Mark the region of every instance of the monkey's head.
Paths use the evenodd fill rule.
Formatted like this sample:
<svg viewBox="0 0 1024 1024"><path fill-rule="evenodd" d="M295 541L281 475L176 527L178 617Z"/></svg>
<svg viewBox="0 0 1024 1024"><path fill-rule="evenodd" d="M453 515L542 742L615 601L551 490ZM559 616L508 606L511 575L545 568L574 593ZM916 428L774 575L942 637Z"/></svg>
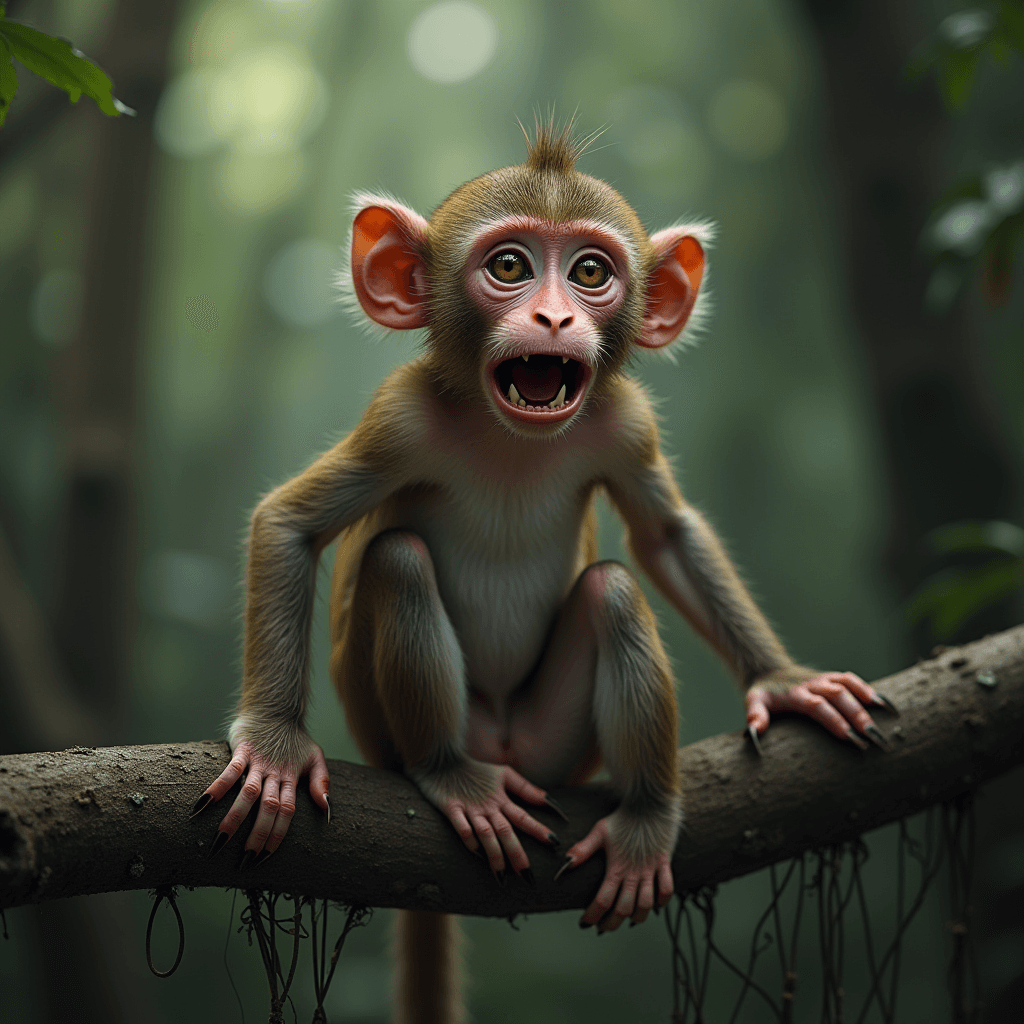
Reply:
<svg viewBox="0 0 1024 1024"><path fill-rule="evenodd" d="M681 335L695 309L705 268L704 249L712 234L707 224L681 225L648 235L633 209L611 186L574 169L582 148L567 131L540 126L523 164L492 171L457 188L427 220L392 198L359 193L351 240L351 281L362 310L376 323L391 329L428 328L427 360L438 386L458 399L486 401L499 420L518 433L543 436L563 431L590 401L599 399L635 347L664 349Z"/></svg>

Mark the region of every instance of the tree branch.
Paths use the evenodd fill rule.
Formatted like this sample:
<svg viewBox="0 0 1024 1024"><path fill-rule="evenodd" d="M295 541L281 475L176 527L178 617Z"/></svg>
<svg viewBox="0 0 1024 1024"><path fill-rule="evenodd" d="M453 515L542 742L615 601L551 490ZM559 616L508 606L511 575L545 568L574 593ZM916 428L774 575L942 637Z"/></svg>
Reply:
<svg viewBox="0 0 1024 1024"><path fill-rule="evenodd" d="M442 910L461 914L503 916L585 907L604 872L600 857L552 882L561 857L524 838L538 882L533 888L514 879L501 889L484 863L469 854L445 820L400 775L331 760L334 817L329 827L303 788L289 838L269 861L242 874L237 871L247 827L213 861L207 858L217 826L232 797L190 822L190 807L229 759L225 743L207 742L98 749L0 757L0 908L76 895L165 885L256 887L371 906ZM688 820L673 861L677 888L683 890L736 877L807 850L844 841L968 790L1024 761L1024 625L934 658L880 682L880 688L902 711L900 719L882 711L876 716L894 749L862 752L837 742L813 723L797 720L775 722L763 740L760 760L737 732L691 744L679 751ZM593 784L554 792L571 818L567 825L545 810L536 813L559 833L565 850L615 805L608 788Z"/></svg>

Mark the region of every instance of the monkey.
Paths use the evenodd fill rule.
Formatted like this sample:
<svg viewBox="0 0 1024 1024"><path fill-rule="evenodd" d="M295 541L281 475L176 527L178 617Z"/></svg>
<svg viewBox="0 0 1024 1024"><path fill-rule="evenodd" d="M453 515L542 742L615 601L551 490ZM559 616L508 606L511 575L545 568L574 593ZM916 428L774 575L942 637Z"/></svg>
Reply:
<svg viewBox="0 0 1024 1024"><path fill-rule="evenodd" d="M306 732L311 625L317 564L326 545L338 539L330 601L331 674L359 750L369 764L406 773L503 884L509 869L528 885L536 880L518 832L556 849L559 837L526 808L557 807L546 791L555 785L583 783L603 765L621 802L565 853L562 870L576 868L603 849L606 874L579 924L602 933L643 921L674 894L670 860L683 822L674 677L654 617L634 574L618 561L599 560L595 503L604 494L625 523L628 547L638 566L728 665L745 691L747 733L755 746L777 711L799 711L859 748L886 743L866 708L888 703L853 672L820 672L794 662L756 605L706 519L684 499L661 447L651 396L626 372L635 354L687 340L707 312L706 257L714 231L706 222L685 223L650 234L618 191L575 167L588 142L549 121L528 137L526 162L486 173L458 187L427 219L388 195L357 193L345 277L351 298L373 323L389 330L426 329L422 353L387 377L352 432L298 476L268 493L252 514L248 549L241 699L228 733L233 758L196 805L197 812L246 779L219 828L213 852L219 851L259 802L241 867L266 858L281 845L294 814L297 780L308 775L311 797L330 820L329 777L322 750ZM457 928L447 915L399 911L397 1020L424 1023L463 1020Z"/></svg>

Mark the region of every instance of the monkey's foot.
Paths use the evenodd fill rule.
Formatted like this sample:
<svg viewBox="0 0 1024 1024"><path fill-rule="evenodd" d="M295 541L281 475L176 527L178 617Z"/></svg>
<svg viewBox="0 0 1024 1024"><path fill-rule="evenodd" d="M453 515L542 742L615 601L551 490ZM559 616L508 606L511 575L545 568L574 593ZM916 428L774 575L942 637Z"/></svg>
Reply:
<svg viewBox="0 0 1024 1024"><path fill-rule="evenodd" d="M829 672L816 674L809 673L802 679L777 679L770 675L756 681L747 692L745 700L749 733L760 734L767 730L772 712L787 711L804 714L814 719L840 739L850 741L861 749L868 749L863 736L882 749L889 749L888 743L863 705L886 708L898 714L892 703L880 695L857 675L850 672Z"/></svg>
<svg viewBox="0 0 1024 1024"><path fill-rule="evenodd" d="M598 934L617 930L627 918L633 925L642 923L653 909L657 912L673 896L674 886L669 853L659 853L638 862L623 853L614 837L616 829L615 813L596 823L587 836L568 850L565 863L559 872L579 866L600 849L606 850L606 868L604 880L597 894L579 922L581 929L598 925Z"/></svg>
<svg viewBox="0 0 1024 1024"><path fill-rule="evenodd" d="M475 853L482 847L491 869L500 882L504 882L505 856L514 871L530 881L530 865L513 825L545 844L556 845L557 838L549 827L539 822L511 799L510 794L535 805L547 805L546 793L509 766L487 766L495 774L492 789L483 797L457 797L446 800L434 800L438 807L449 819L467 847Z"/></svg>

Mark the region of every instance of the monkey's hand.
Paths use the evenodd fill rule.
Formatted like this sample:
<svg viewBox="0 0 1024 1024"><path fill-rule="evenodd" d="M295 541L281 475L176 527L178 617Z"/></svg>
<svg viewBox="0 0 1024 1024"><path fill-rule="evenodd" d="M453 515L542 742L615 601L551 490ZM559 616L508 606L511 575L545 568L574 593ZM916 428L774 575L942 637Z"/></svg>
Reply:
<svg viewBox="0 0 1024 1024"><path fill-rule="evenodd" d="M546 844L557 845L558 839L551 829L535 819L511 799L510 793L529 803L557 808L542 789L534 785L509 766L500 766L468 759L459 765L438 771L409 773L424 794L451 822L469 850L475 852L482 847L491 870L503 885L505 877L505 856L514 871L532 884L533 878L528 858L512 825Z"/></svg>
<svg viewBox="0 0 1024 1024"><path fill-rule="evenodd" d="M757 736L768 728L771 712L788 711L804 714L814 719L839 738L853 743L861 749L866 749L867 745L858 733L865 736L882 749L888 749L889 745L863 705L883 707L896 712L895 707L858 676L850 672L833 672L817 673L812 670L795 666L771 673L756 680L746 693L745 699L748 734L760 754Z"/></svg>
<svg viewBox="0 0 1024 1024"><path fill-rule="evenodd" d="M284 838L296 809L296 789L298 780L308 774L311 798L330 816L328 771L322 749L301 729L292 727L286 737L278 737L272 742L239 738L241 721L237 720L230 732L233 755L228 765L197 803L193 814L200 812L210 803L219 801L244 773L246 782L221 823L210 856L216 854L229 840L244 820L255 802L260 799L259 814L246 843L242 865L246 866L262 851L267 857L276 850Z"/></svg>
<svg viewBox="0 0 1024 1024"><path fill-rule="evenodd" d="M665 810L638 814L622 807L596 823L587 836L568 850L562 871L579 866L600 849L605 849L606 867L603 883L579 922L582 929L597 925L599 934L617 929L628 918L634 924L642 923L651 911L663 907L673 895L674 885L670 862L682 816L677 800Z"/></svg>

